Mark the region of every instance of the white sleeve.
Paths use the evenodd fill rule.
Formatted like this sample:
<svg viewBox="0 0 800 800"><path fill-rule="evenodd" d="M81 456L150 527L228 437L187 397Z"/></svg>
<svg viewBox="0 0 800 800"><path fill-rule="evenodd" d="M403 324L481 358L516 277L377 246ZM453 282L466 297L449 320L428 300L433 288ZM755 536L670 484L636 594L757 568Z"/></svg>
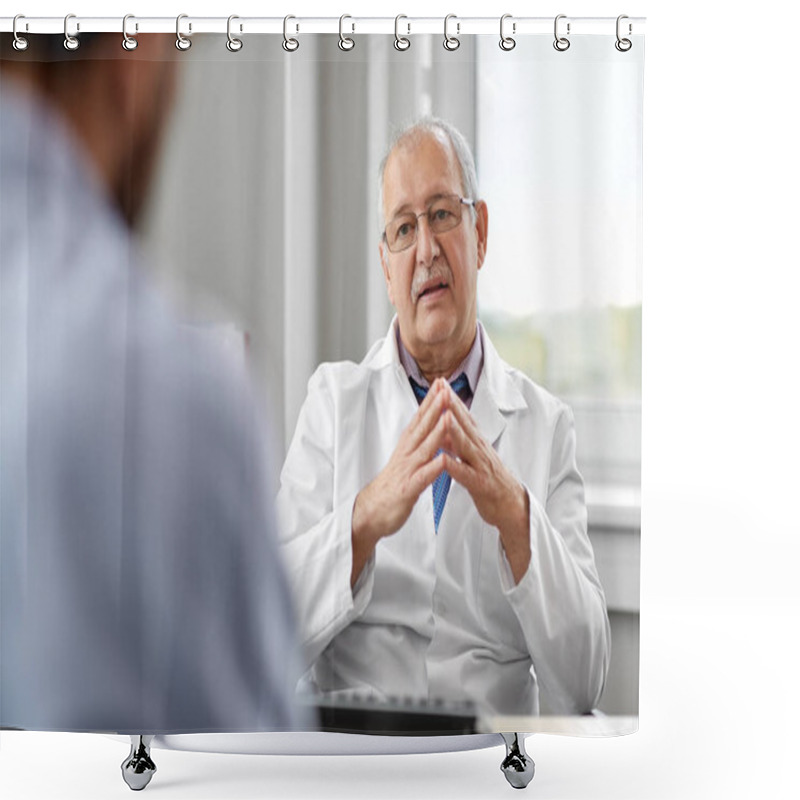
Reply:
<svg viewBox="0 0 800 800"><path fill-rule="evenodd" d="M352 492L334 506L334 470L337 441L337 411L325 368L321 368L310 378L306 400L301 409L294 436L283 467L278 502L281 548L293 590L304 655L308 663L312 664L337 634L364 611L371 597L374 578L374 555L365 566L354 588L350 584L352 565L352 513L357 491Z"/></svg>
<svg viewBox="0 0 800 800"><path fill-rule="evenodd" d="M529 568L516 586L501 545L498 555L505 594L519 620L539 683L542 712L552 714L572 714L589 712L596 704L602 692L610 656L610 633L604 594L597 574L591 545L588 538L583 482L576 465L574 423L571 411L565 407L558 419L554 430L547 498L544 507L528 487L531 558Z"/></svg>

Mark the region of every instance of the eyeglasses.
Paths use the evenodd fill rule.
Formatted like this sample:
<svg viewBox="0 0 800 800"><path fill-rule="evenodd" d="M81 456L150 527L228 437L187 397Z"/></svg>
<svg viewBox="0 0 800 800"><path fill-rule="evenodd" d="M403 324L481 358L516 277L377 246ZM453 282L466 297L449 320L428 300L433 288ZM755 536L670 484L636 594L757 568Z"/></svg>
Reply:
<svg viewBox="0 0 800 800"><path fill-rule="evenodd" d="M415 244L419 225L418 221L420 217L427 217L429 229L434 234L441 234L456 228L462 221L462 205L474 206L476 201L454 195L448 195L436 198L428 207L425 212L416 215L411 212L402 213L396 217L386 226L383 236L390 251L394 253L404 251Z"/></svg>

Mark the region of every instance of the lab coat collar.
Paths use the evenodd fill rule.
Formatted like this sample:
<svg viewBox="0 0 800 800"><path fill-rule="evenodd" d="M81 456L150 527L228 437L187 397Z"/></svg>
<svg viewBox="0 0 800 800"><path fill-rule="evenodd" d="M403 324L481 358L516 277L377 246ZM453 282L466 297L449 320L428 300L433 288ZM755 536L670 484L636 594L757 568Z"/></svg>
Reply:
<svg viewBox="0 0 800 800"><path fill-rule="evenodd" d="M526 408L526 403L516 383L510 375L510 367L503 362L482 326L480 331L483 336L484 360L483 367L472 403L471 413L484 437L494 446L505 427L505 417L518 410Z"/></svg>

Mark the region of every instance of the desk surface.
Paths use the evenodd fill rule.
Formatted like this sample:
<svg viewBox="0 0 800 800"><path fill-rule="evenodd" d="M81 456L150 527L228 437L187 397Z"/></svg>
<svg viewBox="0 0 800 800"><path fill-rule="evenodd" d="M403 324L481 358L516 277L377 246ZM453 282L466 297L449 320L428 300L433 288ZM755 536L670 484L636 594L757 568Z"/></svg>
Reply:
<svg viewBox="0 0 800 800"><path fill-rule="evenodd" d="M534 717L528 716L497 716L478 718L476 729L481 733L522 732L529 733L540 733L594 737L602 737L632 734L638 730L638 716L622 716L590 715L588 716L565 716L561 717L551 716Z"/></svg>

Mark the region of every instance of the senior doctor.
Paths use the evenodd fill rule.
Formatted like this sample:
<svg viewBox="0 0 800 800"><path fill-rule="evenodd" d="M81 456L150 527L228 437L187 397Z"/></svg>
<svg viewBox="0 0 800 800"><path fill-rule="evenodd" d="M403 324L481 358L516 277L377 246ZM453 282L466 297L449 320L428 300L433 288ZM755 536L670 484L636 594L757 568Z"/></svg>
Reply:
<svg viewBox="0 0 800 800"><path fill-rule="evenodd" d="M609 661L609 629L605 602L588 537L582 478L576 468L574 424L570 408L501 360L477 318L477 279L487 251L488 207L478 197L474 160L464 136L445 121L428 118L400 132L381 167L384 229L379 248L389 298L397 311L386 337L372 346L361 363L324 363L313 374L283 469L278 503L283 550L294 589L311 685L329 698L356 692L379 698L397 696L475 702L484 712L500 714L579 714L594 708L601 694Z"/></svg>

